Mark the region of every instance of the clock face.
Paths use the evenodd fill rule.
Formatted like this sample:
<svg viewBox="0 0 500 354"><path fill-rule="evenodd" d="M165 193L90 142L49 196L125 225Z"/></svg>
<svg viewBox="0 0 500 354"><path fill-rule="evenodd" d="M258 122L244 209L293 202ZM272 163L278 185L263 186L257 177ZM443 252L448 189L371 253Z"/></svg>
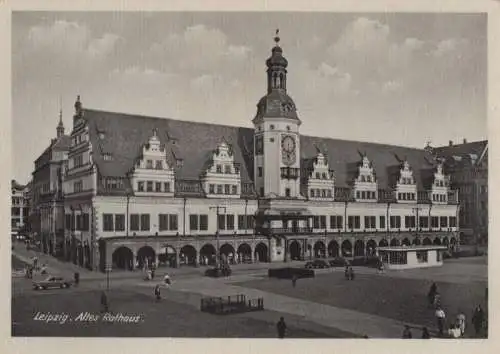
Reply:
<svg viewBox="0 0 500 354"><path fill-rule="evenodd" d="M295 151L296 145L295 140L292 136L288 135L282 138L282 148L283 152L287 152L290 153Z"/></svg>
<svg viewBox="0 0 500 354"><path fill-rule="evenodd" d="M293 136L287 135L282 138L282 160L285 165L289 166L295 163L296 159L296 144L295 140Z"/></svg>

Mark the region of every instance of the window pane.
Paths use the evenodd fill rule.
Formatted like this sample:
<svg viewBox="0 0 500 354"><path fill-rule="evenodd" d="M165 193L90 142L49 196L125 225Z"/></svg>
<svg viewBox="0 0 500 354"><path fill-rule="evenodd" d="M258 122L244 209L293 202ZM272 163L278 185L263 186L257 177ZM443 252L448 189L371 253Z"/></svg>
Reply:
<svg viewBox="0 0 500 354"><path fill-rule="evenodd" d="M189 217L190 223L190 230L198 230L198 215L194 215L192 213Z"/></svg>
<svg viewBox="0 0 500 354"><path fill-rule="evenodd" d="M141 214L141 231L149 231L150 229L150 215L148 214Z"/></svg>
<svg viewBox="0 0 500 354"><path fill-rule="evenodd" d="M202 214L201 216L200 214L199 225L199 229L204 231L208 230L208 215L204 214Z"/></svg>
<svg viewBox="0 0 500 354"><path fill-rule="evenodd" d="M169 230L173 230L174 231L178 230L178 219L176 214L170 214L169 217Z"/></svg>
<svg viewBox="0 0 500 354"><path fill-rule="evenodd" d="M125 231L125 215L123 214L116 214L115 217L115 231Z"/></svg>

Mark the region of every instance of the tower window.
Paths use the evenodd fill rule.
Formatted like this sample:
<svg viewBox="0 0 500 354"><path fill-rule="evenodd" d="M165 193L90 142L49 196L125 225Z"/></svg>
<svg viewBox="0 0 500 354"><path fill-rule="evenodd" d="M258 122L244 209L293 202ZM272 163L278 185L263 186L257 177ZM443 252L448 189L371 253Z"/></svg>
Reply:
<svg viewBox="0 0 500 354"><path fill-rule="evenodd" d="M263 172L263 168L262 167L258 167L258 177L262 177Z"/></svg>
<svg viewBox="0 0 500 354"><path fill-rule="evenodd" d="M291 196L291 192L290 188L286 188L285 191L285 195L286 197L290 197Z"/></svg>

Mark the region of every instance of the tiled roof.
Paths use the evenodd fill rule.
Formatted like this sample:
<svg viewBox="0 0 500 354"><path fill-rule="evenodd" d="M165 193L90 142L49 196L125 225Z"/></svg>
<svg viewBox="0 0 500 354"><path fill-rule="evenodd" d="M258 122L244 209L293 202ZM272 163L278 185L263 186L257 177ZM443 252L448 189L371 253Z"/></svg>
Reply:
<svg viewBox="0 0 500 354"><path fill-rule="evenodd" d="M240 164L240 169L242 182L251 182L253 178L253 128L248 128L168 119L84 109L84 118L88 121L90 129L90 139L95 151L93 157L101 175L120 177L131 171L135 161L141 154L142 145L146 143L156 127L158 137L167 150L167 158L173 162L175 157L183 162L176 167L176 178L181 179L198 179L204 168L211 153L223 138L230 144L233 151L235 162ZM411 166L419 189L424 188L420 172L434 168L428 161L432 161L432 157L424 150L399 146L307 136L301 136L301 161L305 160L309 163L317 154L319 146L327 158L330 169L334 170L336 178L336 186L343 187L350 186L356 173L356 168L361 160L361 152L366 153L374 168L380 189L393 187L394 178L392 175L399 172L400 161L406 158ZM111 161L104 161L103 152L113 155ZM104 133L102 140L98 132Z"/></svg>
<svg viewBox="0 0 500 354"><path fill-rule="evenodd" d="M462 144L453 145L451 146L435 147L434 151L437 155L442 157L461 156L468 154L475 154L479 158L483 152L486 147L488 142L487 140L482 140L484 141L479 141Z"/></svg>

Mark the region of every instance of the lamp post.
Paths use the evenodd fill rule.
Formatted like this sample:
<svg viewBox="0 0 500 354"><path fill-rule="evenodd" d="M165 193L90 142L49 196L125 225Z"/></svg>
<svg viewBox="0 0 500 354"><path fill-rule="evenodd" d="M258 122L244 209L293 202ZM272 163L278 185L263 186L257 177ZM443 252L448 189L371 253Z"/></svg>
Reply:
<svg viewBox="0 0 500 354"><path fill-rule="evenodd" d="M216 266L218 267L220 263L220 259L219 240L219 232L220 228L219 221L220 210L223 209L223 212L225 215L227 208L223 206L216 206L214 207L209 207L209 210L216 210L216 259Z"/></svg>

